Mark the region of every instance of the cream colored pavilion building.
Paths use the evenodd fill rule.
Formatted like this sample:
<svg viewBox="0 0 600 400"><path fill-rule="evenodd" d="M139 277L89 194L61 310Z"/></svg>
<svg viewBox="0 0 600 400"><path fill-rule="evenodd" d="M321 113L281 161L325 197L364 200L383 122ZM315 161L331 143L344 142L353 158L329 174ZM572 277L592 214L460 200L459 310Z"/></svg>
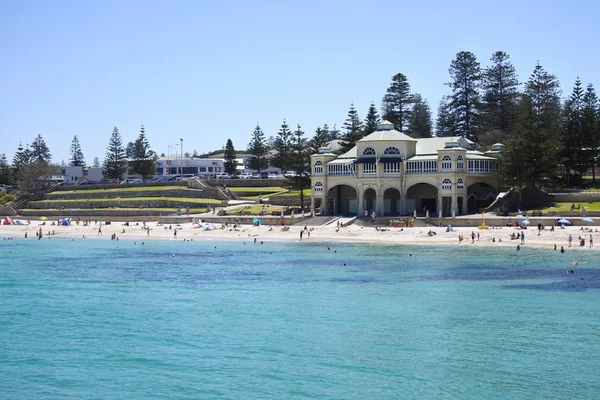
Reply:
<svg viewBox="0 0 600 400"><path fill-rule="evenodd" d="M311 179L312 183L311 206L313 213L318 206L322 215L363 215L365 211L374 212L381 216L412 215L415 211L420 215L429 213L433 216L451 216L478 212L494 200L498 192L498 155L503 145L497 143L486 154L476 150L474 143L464 138L442 137L415 139L393 129L393 123L386 121L380 123L376 131L359 140L353 149L339 156L331 153L328 148L321 148L318 153L311 156Z"/></svg>

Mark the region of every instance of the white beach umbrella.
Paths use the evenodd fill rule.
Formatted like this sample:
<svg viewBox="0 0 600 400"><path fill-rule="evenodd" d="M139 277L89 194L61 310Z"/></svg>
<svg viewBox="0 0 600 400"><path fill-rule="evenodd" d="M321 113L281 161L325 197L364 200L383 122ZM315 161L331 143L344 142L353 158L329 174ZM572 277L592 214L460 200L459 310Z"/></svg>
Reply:
<svg viewBox="0 0 600 400"><path fill-rule="evenodd" d="M557 222L561 224L570 224L570 221L564 218L562 218L557 221Z"/></svg>

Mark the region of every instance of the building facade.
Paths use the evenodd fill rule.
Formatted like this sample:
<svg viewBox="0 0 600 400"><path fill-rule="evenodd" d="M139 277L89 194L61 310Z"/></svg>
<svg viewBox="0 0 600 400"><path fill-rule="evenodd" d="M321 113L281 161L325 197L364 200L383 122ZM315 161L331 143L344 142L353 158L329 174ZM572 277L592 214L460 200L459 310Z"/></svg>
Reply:
<svg viewBox="0 0 600 400"><path fill-rule="evenodd" d="M366 212L384 216L412 215L451 216L478 212L494 200L498 192L498 158L502 145L497 143L486 154L476 150L474 143L461 137L455 138L450 137L415 139L393 129L393 123L386 121L380 123L376 131L359 140L354 148L342 155L335 155L326 148L319 149L318 153L311 156L312 212L319 208L319 214L332 215L362 215Z"/></svg>

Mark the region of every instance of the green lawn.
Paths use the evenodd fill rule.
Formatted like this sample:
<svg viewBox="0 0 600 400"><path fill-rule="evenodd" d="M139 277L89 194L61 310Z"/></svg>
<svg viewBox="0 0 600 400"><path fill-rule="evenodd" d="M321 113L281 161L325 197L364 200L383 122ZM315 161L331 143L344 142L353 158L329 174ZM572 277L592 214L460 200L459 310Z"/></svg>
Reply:
<svg viewBox="0 0 600 400"><path fill-rule="evenodd" d="M558 202L560 203L555 203L554 207L547 207L540 210L545 213L550 212L559 212L561 213L570 212L571 206L573 202ZM576 208L578 205L582 206L578 209L574 209L573 213L580 213L585 206L586 211L600 211L600 202L575 202Z"/></svg>
<svg viewBox="0 0 600 400"><path fill-rule="evenodd" d="M288 191L281 193L274 194L273 196L290 197L300 197L300 191L298 190L294 190L288 192ZM311 189L306 189L305 188L304 193L305 198L310 197L312 192Z"/></svg>
<svg viewBox="0 0 600 400"><path fill-rule="evenodd" d="M248 193L258 193L256 194L263 193L270 193L286 191L287 189L280 187L230 187L229 190L235 193L239 192Z"/></svg>
<svg viewBox="0 0 600 400"><path fill-rule="evenodd" d="M213 204L222 204L222 201L217 199L191 198L169 197L133 197L129 198L113 198L109 199L99 198L86 199L68 200L41 200L36 202L57 203L62 203L73 202L80 203L91 202L98 203L109 202L107 203L122 201L156 201L160 200L171 201L188 202L192 203Z"/></svg>
<svg viewBox="0 0 600 400"><path fill-rule="evenodd" d="M253 205L249 206L241 206L237 208L227 210L227 214L237 214L243 212L243 214L254 215L258 215L263 208L263 205ZM278 206L272 205L264 208L269 216L274 211L281 212L286 206Z"/></svg>
<svg viewBox="0 0 600 400"><path fill-rule="evenodd" d="M107 193L130 192L157 191L180 190L188 190L188 188L184 186L156 186L152 187L144 186L142 187L125 187L127 188L112 187L108 189L95 189L85 190L87 189L71 190L55 191L50 193L50 195L75 194L80 193Z"/></svg>
<svg viewBox="0 0 600 400"><path fill-rule="evenodd" d="M136 211L140 211L140 208L132 208L120 207L116 208L95 208L94 209L78 208L77 211ZM51 214L64 214L69 212L69 209L62 210L34 209L23 209L23 211L36 212L36 213L41 212ZM179 208L144 208L141 210L148 211L159 211L175 213L183 209ZM206 208L190 208L190 214L195 213L202 213L206 212Z"/></svg>

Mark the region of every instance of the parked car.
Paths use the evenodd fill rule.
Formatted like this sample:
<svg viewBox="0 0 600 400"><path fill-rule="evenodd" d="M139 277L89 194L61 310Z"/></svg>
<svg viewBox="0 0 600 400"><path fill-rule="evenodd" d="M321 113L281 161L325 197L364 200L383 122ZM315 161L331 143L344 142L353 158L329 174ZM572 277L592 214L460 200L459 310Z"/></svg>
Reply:
<svg viewBox="0 0 600 400"><path fill-rule="evenodd" d="M288 171L284 174L285 175L283 176L288 178L298 176L298 174L294 171Z"/></svg>
<svg viewBox="0 0 600 400"><path fill-rule="evenodd" d="M176 180L181 181L187 181L194 177L194 175L192 174L185 174L182 176L178 176L176 179Z"/></svg>
<svg viewBox="0 0 600 400"><path fill-rule="evenodd" d="M231 175L226 173L216 174L216 179L231 179Z"/></svg>
<svg viewBox="0 0 600 400"><path fill-rule="evenodd" d="M241 173L239 176L240 179L252 179L253 175L252 173Z"/></svg>
<svg viewBox="0 0 600 400"><path fill-rule="evenodd" d="M269 179L277 180L284 179L286 178L283 175L274 173L269 173L268 178Z"/></svg>
<svg viewBox="0 0 600 400"><path fill-rule="evenodd" d="M121 184L132 184L143 183L143 180L141 179L134 178L130 179L126 179L121 182Z"/></svg>
<svg viewBox="0 0 600 400"><path fill-rule="evenodd" d="M257 173L253 173L255 174L252 174L252 178L250 179L261 179L261 175Z"/></svg>

